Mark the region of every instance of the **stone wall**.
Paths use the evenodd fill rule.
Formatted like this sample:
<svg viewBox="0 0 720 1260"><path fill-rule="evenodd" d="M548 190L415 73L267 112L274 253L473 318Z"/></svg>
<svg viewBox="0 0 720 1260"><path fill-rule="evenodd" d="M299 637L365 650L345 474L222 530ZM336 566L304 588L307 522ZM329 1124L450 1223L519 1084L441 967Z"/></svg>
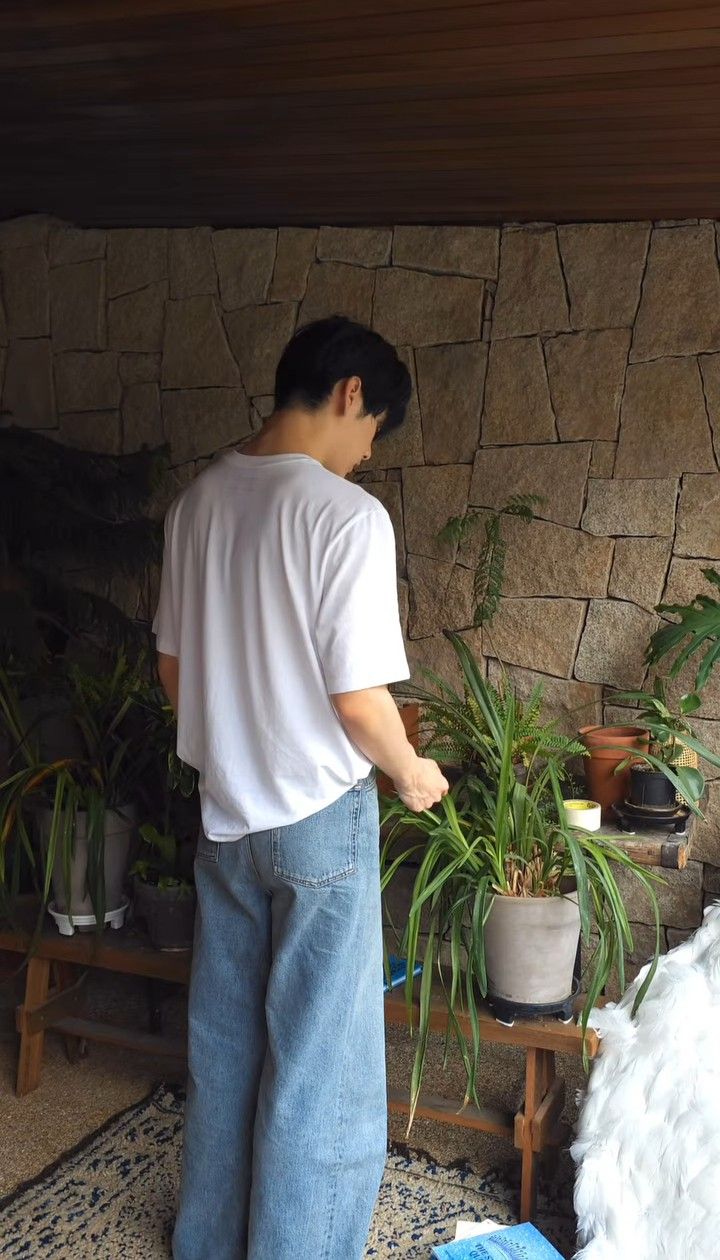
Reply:
<svg viewBox="0 0 720 1260"><path fill-rule="evenodd" d="M544 499L533 524L509 520L506 594L490 632L467 634L495 678L498 655L507 662L522 692L542 678L549 707L567 728L618 715L612 689L642 685L644 647L657 622L653 607L661 598L685 600L700 589L702 565L720 561L720 286L715 223L708 221L487 228L83 230L35 217L0 225L0 385L4 417L49 432L63 441L110 452L168 440L175 466L158 509L219 449L250 433L272 409L273 365L295 326L339 310L370 324L400 347L417 387L406 424L380 444L361 480L386 506L395 523L403 611L412 661L454 678L454 661L440 630L470 626L472 573L478 544L453 549L435 536L451 513L501 506L511 493L537 493ZM707 821L697 828L689 870L671 876L662 906L671 942L699 921L704 898L720 891L720 782L712 784ZM720 670L698 725L704 739L720 750Z"/></svg>

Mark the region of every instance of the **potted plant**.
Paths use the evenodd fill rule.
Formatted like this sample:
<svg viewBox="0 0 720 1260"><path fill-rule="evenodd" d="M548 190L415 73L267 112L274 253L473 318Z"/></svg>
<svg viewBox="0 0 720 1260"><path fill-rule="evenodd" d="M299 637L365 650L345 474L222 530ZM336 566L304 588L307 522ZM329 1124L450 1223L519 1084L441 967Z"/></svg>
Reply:
<svg viewBox="0 0 720 1260"><path fill-rule="evenodd" d="M200 820L196 791L197 773L178 757L176 751L176 720L160 689L149 690L141 702L149 718L149 737L156 753L152 765L154 772L145 778L142 808L153 821L147 821L139 828L140 850L130 872L133 877L133 908L135 917L144 921L152 944L159 949L187 949L192 945L196 898L192 875L193 854Z"/></svg>
<svg viewBox="0 0 720 1260"><path fill-rule="evenodd" d="M699 806L705 787L704 777L698 766L698 756L716 767L720 766L720 759L696 738L686 718L701 706L701 698L695 691L680 697L678 712L673 712L668 701L664 679L659 676L655 678L652 693L639 690L619 693L616 698L622 702L633 703L639 707L638 721L648 733L649 743L619 764L618 772L629 770L630 782L628 799L630 804L648 809L672 810L680 799L698 816L702 816Z"/></svg>
<svg viewBox="0 0 720 1260"><path fill-rule="evenodd" d="M135 918L143 920L152 944L159 950L189 949L192 944L196 903L195 891L188 865L182 861L183 847L174 834L161 834L153 824L145 824L140 828L141 852L131 869L133 880L133 906Z"/></svg>
<svg viewBox="0 0 720 1260"><path fill-rule="evenodd" d="M625 954L632 946L632 936L615 871L630 872L647 891L656 921L656 958L659 947L659 913L651 882L660 877L634 863L616 842L599 834L569 827L563 809L562 778L567 748L553 749L546 735L529 754L524 783L514 774L513 757L519 738L518 706L510 686L505 687L501 705L464 640L448 633L460 661L466 686L480 719L447 684L437 702L447 721L456 722L464 747L472 750L485 775L469 770L437 807L416 816L397 799L385 805L384 819L390 826L382 852L382 885L385 890L410 855L420 857L401 946L410 976L406 986L409 1023L413 1022L413 974L420 950L421 923L427 932L419 994L418 1039L411 1085L410 1126L419 1096L430 1024L430 998L435 977L450 1012L450 1027L459 1046L467 1075L466 1101L476 1101L476 1073L479 1050L478 1003L487 996L527 1009L562 1006L572 994L574 965L581 932L587 943L593 926L599 940L590 962L582 1024L586 1026L589 1013L615 968L623 987ZM454 1014L466 1005L473 1033L468 1040ZM640 1003L655 972L651 966L637 999ZM409 847L397 846L409 834L413 837Z"/></svg>
<svg viewBox="0 0 720 1260"><path fill-rule="evenodd" d="M143 661L132 665L121 655L111 669L90 669L63 658L55 659L49 679L33 680L43 699L43 709L29 729L24 720L23 696L32 688L26 676L0 671L0 716L10 739L10 774L0 785L0 881L6 894L17 890L22 856L32 870L42 909L49 906L51 889L55 900L49 907L63 933L72 934L76 926L120 925L127 905L124 890L130 844L135 827L135 798L151 752L146 736L146 724L137 702L145 686ZM41 735L47 718L61 718L60 730L68 732L66 754L47 758ZM6 860L12 840L11 859Z"/></svg>
<svg viewBox="0 0 720 1260"><path fill-rule="evenodd" d="M639 755L648 743L648 732L639 724L621 725L593 725L580 728L579 736L587 752L587 759L584 766L588 797L600 804L602 816L606 820L612 817L613 808L628 796L630 784L630 754Z"/></svg>

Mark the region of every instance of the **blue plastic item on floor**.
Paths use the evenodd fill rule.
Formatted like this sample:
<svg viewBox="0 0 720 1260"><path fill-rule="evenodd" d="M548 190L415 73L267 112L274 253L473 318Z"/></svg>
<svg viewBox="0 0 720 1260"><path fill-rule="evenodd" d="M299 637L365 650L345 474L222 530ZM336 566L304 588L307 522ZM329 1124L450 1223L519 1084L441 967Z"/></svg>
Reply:
<svg viewBox="0 0 720 1260"><path fill-rule="evenodd" d="M383 970L383 991L386 993L404 983L407 977L407 960L391 954L389 955L390 975L390 984ZM416 963L414 970L414 976L419 976L422 972L422 963Z"/></svg>

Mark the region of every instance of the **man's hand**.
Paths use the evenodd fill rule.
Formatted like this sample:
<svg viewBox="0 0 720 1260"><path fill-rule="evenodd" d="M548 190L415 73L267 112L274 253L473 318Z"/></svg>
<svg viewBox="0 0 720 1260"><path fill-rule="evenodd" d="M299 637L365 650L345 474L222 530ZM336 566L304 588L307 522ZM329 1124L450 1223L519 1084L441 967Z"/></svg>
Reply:
<svg viewBox="0 0 720 1260"><path fill-rule="evenodd" d="M400 797L408 808L419 813L437 802L448 792L449 786L435 761L418 756L408 738L395 702L386 687L376 687L360 691L333 695L332 699L337 713L349 736L361 751L392 780Z"/></svg>
<svg viewBox="0 0 720 1260"><path fill-rule="evenodd" d="M394 785L400 798L407 807L415 812L421 812L440 801L449 792L449 785L436 762L427 758L417 757L414 765L407 776L395 780Z"/></svg>

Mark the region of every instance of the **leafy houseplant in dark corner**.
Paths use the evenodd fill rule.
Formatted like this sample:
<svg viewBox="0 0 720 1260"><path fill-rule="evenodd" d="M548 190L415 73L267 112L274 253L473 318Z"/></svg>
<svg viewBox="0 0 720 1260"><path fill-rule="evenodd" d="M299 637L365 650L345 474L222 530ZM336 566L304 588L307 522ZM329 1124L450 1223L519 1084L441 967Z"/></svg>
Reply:
<svg viewBox="0 0 720 1260"><path fill-rule="evenodd" d="M124 612L112 596L120 593L111 583L128 578L141 601L148 601L152 567L162 556L162 525L148 514L170 457L167 447L114 456L79 450L22 426L0 427L0 844L0 904L3 914L13 915L19 893L33 888L40 902L40 924L53 889L60 928L71 933L75 926L103 925L107 913L116 927L124 910L128 856L152 756L144 715L138 701L148 685L145 657L149 627L136 612Z"/></svg>
<svg viewBox="0 0 720 1260"><path fill-rule="evenodd" d="M192 945L196 900L192 871L192 863L199 823L196 772L178 757L175 749L176 720L159 687L148 691L142 702L147 713L149 738L153 749L152 773L147 776L142 808L147 820L139 828L140 848L130 873L133 878L133 910L135 918L144 921L151 942L158 950L187 949Z"/></svg>
<svg viewBox="0 0 720 1260"><path fill-rule="evenodd" d="M52 888L55 900L52 909L62 932L72 934L76 922L102 928L107 916L114 926L120 926L129 849L135 826L135 804L151 756L145 720L137 701L145 685L142 659L132 666L120 655L113 667L92 669L58 657L48 675L37 678L19 668L0 672L0 722L9 738L9 774L0 785L0 894L10 909L19 886L22 862L30 869L43 912L48 905ZM24 704L36 689L43 707L32 727L26 726ZM47 718L58 718L60 747L50 751L46 740Z"/></svg>
<svg viewBox="0 0 720 1260"><path fill-rule="evenodd" d="M139 829L142 843L141 853L130 872L133 877L133 904L135 918L144 921L152 944L159 950L188 949L192 945L196 902L195 889L186 866L182 862L182 847L173 834L160 834L152 824L146 824Z"/></svg>

